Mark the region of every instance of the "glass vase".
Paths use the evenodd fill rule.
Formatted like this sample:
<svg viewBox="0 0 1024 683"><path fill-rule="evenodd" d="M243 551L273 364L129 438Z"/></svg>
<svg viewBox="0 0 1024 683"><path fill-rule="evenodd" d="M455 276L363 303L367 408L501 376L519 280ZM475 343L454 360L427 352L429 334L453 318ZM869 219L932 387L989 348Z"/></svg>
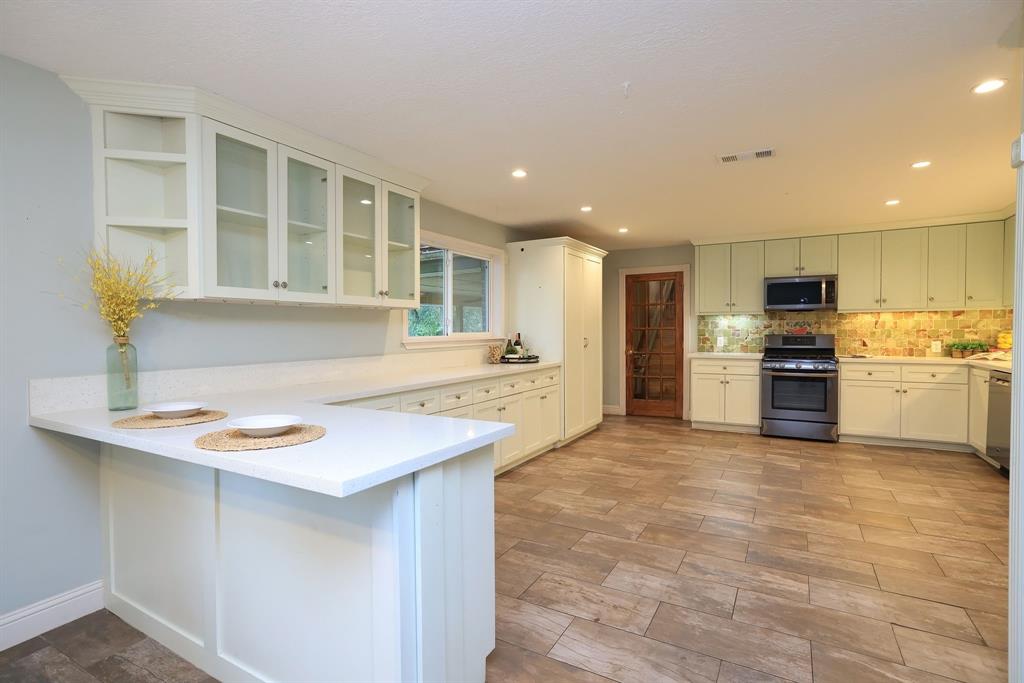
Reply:
<svg viewBox="0 0 1024 683"><path fill-rule="evenodd" d="M115 337L114 342L106 350L107 372L108 409L112 411L135 409L138 405L138 372L136 348L129 342L127 337Z"/></svg>

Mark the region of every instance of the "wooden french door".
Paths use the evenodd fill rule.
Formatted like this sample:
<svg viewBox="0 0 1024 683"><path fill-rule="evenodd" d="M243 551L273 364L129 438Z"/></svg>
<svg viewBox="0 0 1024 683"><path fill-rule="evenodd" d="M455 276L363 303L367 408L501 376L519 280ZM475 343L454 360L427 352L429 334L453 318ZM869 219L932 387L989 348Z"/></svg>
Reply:
<svg viewBox="0 0 1024 683"><path fill-rule="evenodd" d="M627 415L683 417L683 344L684 306L683 273L677 272L627 275L625 280L626 358L626 411Z"/></svg>

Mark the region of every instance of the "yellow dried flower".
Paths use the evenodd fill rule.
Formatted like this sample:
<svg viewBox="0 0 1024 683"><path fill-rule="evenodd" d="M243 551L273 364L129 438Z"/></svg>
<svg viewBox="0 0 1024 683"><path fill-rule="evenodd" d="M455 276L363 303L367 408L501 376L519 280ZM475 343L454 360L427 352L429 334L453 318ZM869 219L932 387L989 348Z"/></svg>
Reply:
<svg viewBox="0 0 1024 683"><path fill-rule="evenodd" d="M118 259L106 248L100 250L94 249L88 255L86 261L92 272L91 288L96 300L100 317L109 323L115 337L127 337L132 321L143 316L143 311L155 309L159 304L155 301L158 297L171 298L172 292L166 277L156 275L157 259L149 252L140 265Z"/></svg>

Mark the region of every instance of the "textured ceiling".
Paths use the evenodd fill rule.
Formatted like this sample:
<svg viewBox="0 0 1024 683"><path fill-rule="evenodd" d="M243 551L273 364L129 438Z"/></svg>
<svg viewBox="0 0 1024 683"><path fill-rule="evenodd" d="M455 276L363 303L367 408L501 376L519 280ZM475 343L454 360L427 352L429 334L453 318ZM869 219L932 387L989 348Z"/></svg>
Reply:
<svg viewBox="0 0 1024 683"><path fill-rule="evenodd" d="M611 248L670 244L690 240L804 233L995 211L1013 203L1015 181L1008 164L1008 145L1018 130L1020 99L1019 3L996 1L816 2L500 0L474 1L259 2L178 0L61 2L4 0L0 4L0 52L63 74L198 86L319 133L432 179L424 196L503 224L574 234ZM775 160L719 165L716 155L767 146L777 148ZM970 86L992 75L1010 78L1010 86L984 97L970 94ZM922 158L935 162L927 171L912 171L908 164ZM518 182L508 175L517 165L529 169L529 178ZM882 205L891 196L903 200L895 209ZM577 211L583 203L595 206L588 216Z"/></svg>

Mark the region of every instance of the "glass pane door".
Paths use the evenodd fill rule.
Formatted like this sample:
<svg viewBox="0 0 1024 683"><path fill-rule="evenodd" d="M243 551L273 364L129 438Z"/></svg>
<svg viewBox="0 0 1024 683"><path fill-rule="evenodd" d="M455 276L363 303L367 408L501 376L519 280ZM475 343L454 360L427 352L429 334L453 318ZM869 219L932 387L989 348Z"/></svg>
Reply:
<svg viewBox="0 0 1024 683"><path fill-rule="evenodd" d="M333 207L334 183L334 168L332 164L298 151L281 147L279 163L283 232L280 286L282 299L305 301L333 301L334 212Z"/></svg>
<svg viewBox="0 0 1024 683"><path fill-rule="evenodd" d="M380 224L379 183L377 179L350 171L341 171L340 191L341 215L341 276L339 301L377 300L382 289L378 280L378 228Z"/></svg>
<svg viewBox="0 0 1024 683"><path fill-rule="evenodd" d="M677 273L659 273L647 275L627 275L626 280L626 346L627 414L659 416L681 416L682 324L682 276Z"/></svg>
<svg viewBox="0 0 1024 683"><path fill-rule="evenodd" d="M270 288L269 273L272 248L271 225L268 214L269 149L217 132L216 137L216 244L217 264L216 283L220 287L266 290Z"/></svg>
<svg viewBox="0 0 1024 683"><path fill-rule="evenodd" d="M418 292L418 220L419 216L418 197L411 191L385 184L386 203L385 208L386 244L381 247L387 250L387 265L386 296L388 303L392 305L412 308L417 306Z"/></svg>

